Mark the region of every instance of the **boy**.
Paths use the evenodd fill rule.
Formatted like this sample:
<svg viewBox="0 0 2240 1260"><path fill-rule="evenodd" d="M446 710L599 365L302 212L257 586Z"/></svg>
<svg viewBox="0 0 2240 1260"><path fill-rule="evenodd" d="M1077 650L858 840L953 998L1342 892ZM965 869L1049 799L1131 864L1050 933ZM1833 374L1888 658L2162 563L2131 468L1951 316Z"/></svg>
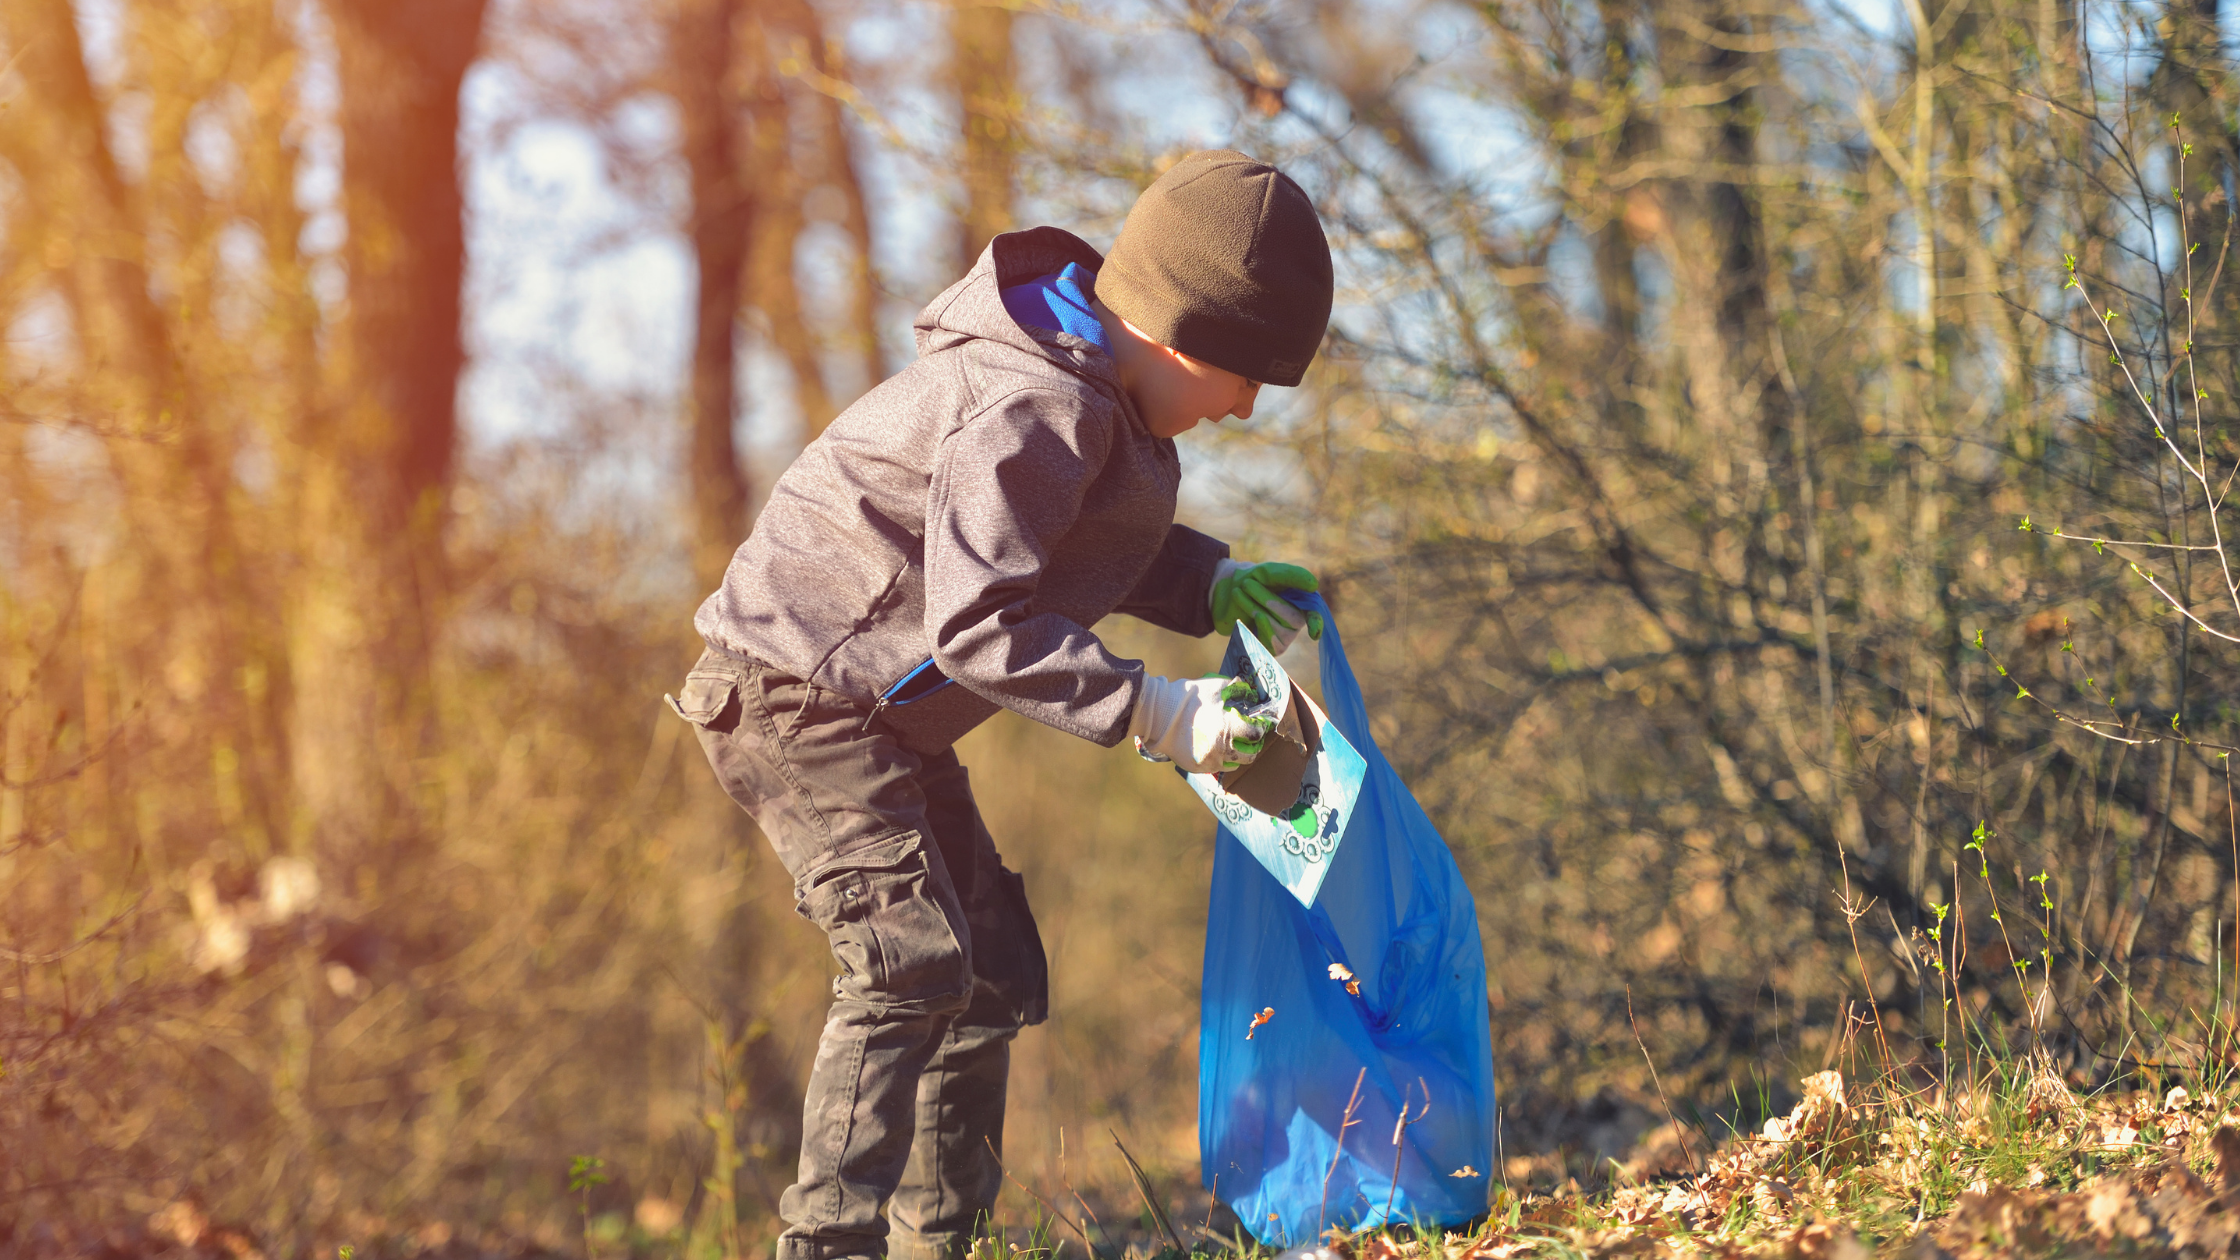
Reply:
<svg viewBox="0 0 2240 1260"><path fill-rule="evenodd" d="M1202 772L1250 762L1261 733L1222 703L1223 679L1162 679L1105 649L1090 627L1116 610L1195 637L1244 622L1281 651L1303 620L1275 591L1315 587L1302 568L1231 562L1227 545L1173 522L1180 471L1173 438L1204 420L1251 416L1262 383L1296 386L1324 336L1333 293L1329 249L1308 197L1280 171L1232 151L1187 156L1140 197L1107 259L1070 233L1048 227L997 236L968 275L929 304L916 323L919 360L854 404L792 463L694 624L709 645L677 700L727 792L752 814L795 883L797 910L827 933L841 972L807 1087L798 1180L782 1197L778 1260L956 1260L996 1198L1010 1039L1047 1013L1046 961L1019 877L1002 866L951 744L1002 707L1109 747L1132 735L1140 752Z"/></svg>

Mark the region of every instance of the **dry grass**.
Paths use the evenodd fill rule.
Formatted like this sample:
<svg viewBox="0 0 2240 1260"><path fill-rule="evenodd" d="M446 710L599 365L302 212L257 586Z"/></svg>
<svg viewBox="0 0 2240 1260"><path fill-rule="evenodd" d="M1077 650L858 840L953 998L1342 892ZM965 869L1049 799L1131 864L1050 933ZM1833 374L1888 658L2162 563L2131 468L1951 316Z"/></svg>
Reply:
<svg viewBox="0 0 2240 1260"><path fill-rule="evenodd" d="M1980 1047L1973 1079L1941 1080L1926 1063L1876 1068L1853 1080L1833 1067L1798 1080L1799 1103L1753 1130L1708 1132L1668 1117L1585 1186L1560 1154L1509 1157L1491 1215L1461 1231L1329 1232L1322 1260L1504 1260L1520 1256L1983 1257L2064 1255L2201 1256L2240 1252L2240 1089L2230 1028L2213 1026L2188 1064L2137 1066L2115 1086L2091 1089L2040 1054L2000 1055ZM1087 1179L1078 1196L1069 1174L1014 1176L1000 1222L976 1246L973 1260L1187 1260L1170 1228L1188 1242L1188 1260L1267 1260L1274 1252L1237 1233L1234 1220L1166 1180L1133 1193ZM312 1253L353 1258L572 1255L710 1260L762 1249L763 1238L726 1237L654 1195L623 1203L584 1195L572 1229L516 1221L469 1228L356 1214L329 1231ZM15 1238L12 1253L251 1259L290 1250L246 1220L228 1220L189 1193L102 1235L34 1232ZM1099 1155L1074 1149L1076 1174ZM1869 1058L1855 1041L1845 1061Z"/></svg>

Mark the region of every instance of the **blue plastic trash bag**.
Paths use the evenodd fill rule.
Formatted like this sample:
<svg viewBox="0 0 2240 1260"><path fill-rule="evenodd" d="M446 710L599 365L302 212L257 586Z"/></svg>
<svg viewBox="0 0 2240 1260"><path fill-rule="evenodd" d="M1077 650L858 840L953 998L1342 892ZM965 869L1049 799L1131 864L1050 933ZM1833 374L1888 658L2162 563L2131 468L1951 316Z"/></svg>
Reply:
<svg viewBox="0 0 2240 1260"><path fill-rule="evenodd" d="M1201 1003L1199 1124L1202 1179L1259 1240L1278 1246L1306 1245L1332 1225L1353 1229L1397 1222L1456 1226L1488 1211L1496 1119L1485 962L1473 899L1443 839L1371 739L1364 703L1327 605L1316 595L1294 601L1325 615L1319 662L1322 700L1330 719L1368 763L1354 815L1311 907L1304 907L1223 827L1217 833Z"/></svg>

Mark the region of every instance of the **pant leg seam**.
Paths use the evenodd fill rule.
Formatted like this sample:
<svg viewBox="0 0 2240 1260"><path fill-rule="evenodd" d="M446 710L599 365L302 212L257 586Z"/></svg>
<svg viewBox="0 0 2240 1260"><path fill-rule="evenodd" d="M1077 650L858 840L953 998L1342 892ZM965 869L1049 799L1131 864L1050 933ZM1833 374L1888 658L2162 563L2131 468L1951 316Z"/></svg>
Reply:
<svg viewBox="0 0 2240 1260"><path fill-rule="evenodd" d="M953 1070L947 1068L956 1039L956 1026L954 1022L944 1031L943 1044L937 1052L944 1069L939 1072L935 1092L933 1145L934 1165L934 1220L946 1220L948 1213L947 1178L941 1174L946 1167L946 1139L948 1132L948 1110L950 1090L943 1087L956 1076Z"/></svg>
<svg viewBox="0 0 2240 1260"><path fill-rule="evenodd" d="M852 1038L847 1093L847 1111L845 1121L837 1127L837 1139L829 1155L831 1174L828 1189L828 1206L823 1215L825 1222L837 1222L844 1206L847 1162L846 1156L855 1132L857 1115L862 1099L862 1078L867 1037Z"/></svg>

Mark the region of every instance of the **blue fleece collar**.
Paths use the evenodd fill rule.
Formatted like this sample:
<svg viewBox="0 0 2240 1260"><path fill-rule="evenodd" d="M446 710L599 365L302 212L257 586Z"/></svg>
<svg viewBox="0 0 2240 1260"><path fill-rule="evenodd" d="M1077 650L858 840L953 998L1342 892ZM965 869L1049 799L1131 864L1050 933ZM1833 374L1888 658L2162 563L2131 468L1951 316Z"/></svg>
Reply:
<svg viewBox="0 0 2240 1260"><path fill-rule="evenodd" d="M1077 263L1068 262L1061 272L1045 275L1028 282L999 290L1006 311L1022 326L1066 333L1091 343L1109 356L1112 352L1104 327L1090 304L1093 299L1095 275Z"/></svg>

